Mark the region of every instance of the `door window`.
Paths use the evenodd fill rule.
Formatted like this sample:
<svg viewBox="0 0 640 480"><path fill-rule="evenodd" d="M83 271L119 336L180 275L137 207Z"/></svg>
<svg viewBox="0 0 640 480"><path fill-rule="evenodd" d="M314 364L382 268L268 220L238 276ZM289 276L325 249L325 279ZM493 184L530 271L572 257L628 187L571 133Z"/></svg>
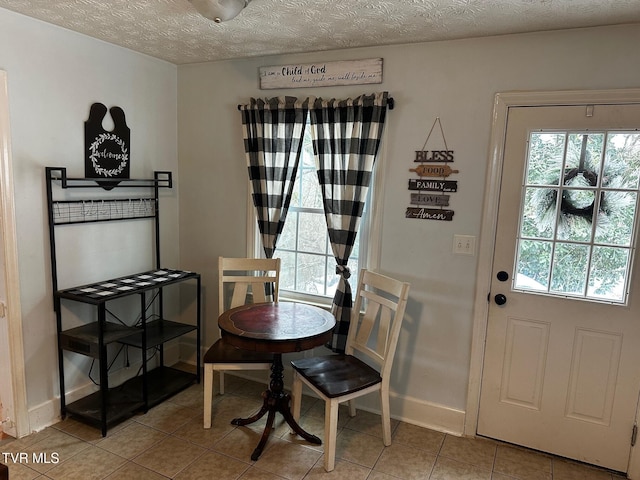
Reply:
<svg viewBox="0 0 640 480"><path fill-rule="evenodd" d="M527 162L522 188L523 196L517 242L517 255L514 276L514 289L526 292L626 304L632 259L637 211L640 170L640 134L636 131L605 131L601 132L581 131L536 131L529 135Z"/></svg>

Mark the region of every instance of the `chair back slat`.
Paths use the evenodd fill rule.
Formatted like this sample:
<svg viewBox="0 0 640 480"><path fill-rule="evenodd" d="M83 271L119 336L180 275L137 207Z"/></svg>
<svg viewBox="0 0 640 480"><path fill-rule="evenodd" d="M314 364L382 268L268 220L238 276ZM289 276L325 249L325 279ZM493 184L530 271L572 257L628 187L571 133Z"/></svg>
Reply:
<svg viewBox="0 0 640 480"><path fill-rule="evenodd" d="M360 318L360 324L356 331L356 335L352 346L359 349L367 345L375 326L379 305L373 302L368 302L365 313Z"/></svg>
<svg viewBox="0 0 640 480"><path fill-rule="evenodd" d="M219 275L219 314L229 309L249 303L258 303L272 301L278 302L279 289L280 259L260 259L219 257L218 265ZM266 285L271 285L271 295L267 296Z"/></svg>
<svg viewBox="0 0 640 480"><path fill-rule="evenodd" d="M366 270L362 270L359 280L350 328L347 340L346 353L352 355L356 352L360 352L379 368L384 382L389 373L393 360L408 298L409 284L378 274Z"/></svg>
<svg viewBox="0 0 640 480"><path fill-rule="evenodd" d="M269 301L270 299L268 300L265 288L265 283L269 282L254 282L250 283L253 296L253 303L263 303Z"/></svg>
<svg viewBox="0 0 640 480"><path fill-rule="evenodd" d="M376 345L376 351L380 353L382 356L386 356L389 345L389 337L391 333L392 323L392 313L391 309L381 306L379 316L380 314L378 333L378 339Z"/></svg>
<svg viewBox="0 0 640 480"><path fill-rule="evenodd" d="M246 304L248 296L249 290L249 284L245 282L235 282L231 287L232 291L231 301L229 307L230 308L234 308Z"/></svg>

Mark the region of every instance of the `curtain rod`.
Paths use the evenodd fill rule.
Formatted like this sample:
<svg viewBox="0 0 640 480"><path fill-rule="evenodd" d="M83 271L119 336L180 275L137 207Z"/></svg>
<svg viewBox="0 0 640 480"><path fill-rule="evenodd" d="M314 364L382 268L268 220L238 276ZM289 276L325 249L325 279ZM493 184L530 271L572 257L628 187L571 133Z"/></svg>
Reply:
<svg viewBox="0 0 640 480"><path fill-rule="evenodd" d="M394 98L392 97L388 97L388 101L387 105L389 110L393 110L395 105ZM243 105L239 104L237 106L238 110L241 110L242 106Z"/></svg>

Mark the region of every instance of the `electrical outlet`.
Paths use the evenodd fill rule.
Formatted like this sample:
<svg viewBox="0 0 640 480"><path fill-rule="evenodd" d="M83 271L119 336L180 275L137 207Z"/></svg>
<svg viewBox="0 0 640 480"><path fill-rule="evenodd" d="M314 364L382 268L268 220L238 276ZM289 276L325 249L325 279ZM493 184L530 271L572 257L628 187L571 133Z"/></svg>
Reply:
<svg viewBox="0 0 640 480"><path fill-rule="evenodd" d="M453 254L475 255L475 246L476 236L462 235L455 234L453 237Z"/></svg>

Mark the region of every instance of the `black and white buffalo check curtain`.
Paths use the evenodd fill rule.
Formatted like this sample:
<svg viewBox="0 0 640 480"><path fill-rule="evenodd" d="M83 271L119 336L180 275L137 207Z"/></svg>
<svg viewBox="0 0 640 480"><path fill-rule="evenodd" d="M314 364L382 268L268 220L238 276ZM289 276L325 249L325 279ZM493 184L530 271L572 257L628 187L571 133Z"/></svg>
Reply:
<svg viewBox="0 0 640 480"><path fill-rule="evenodd" d="M323 197L323 201L329 236L337 266L336 273L340 278L332 307L337 323L330 347L336 352L344 352L352 309L352 292L348 279L351 275L347 264L356 238L382 135L388 102L388 92L383 92L345 100L307 99L300 101L290 96L261 100L251 99L250 104L241 106L245 147L258 222L266 255L270 259L275 251L277 239L283 228L299 161L307 114L310 120L316 166Z"/></svg>
<svg viewBox="0 0 640 480"><path fill-rule="evenodd" d="M306 102L298 102L295 97L281 97L262 100L251 99L250 104L241 106L245 148L249 174L253 192L252 197L257 212L258 224L266 257L272 258L278 238L282 231L289 206L300 157L307 116Z"/></svg>
<svg viewBox="0 0 640 480"><path fill-rule="evenodd" d="M336 293L333 300L332 311L337 320L331 346L334 351L344 352L351 317L352 291L348 280L351 274L347 265L359 227L385 122L388 98L387 91L377 94L360 96L354 99L326 101L318 98L310 107L310 120L316 166L323 197L324 208L330 242L337 265L336 272L340 277Z"/></svg>

